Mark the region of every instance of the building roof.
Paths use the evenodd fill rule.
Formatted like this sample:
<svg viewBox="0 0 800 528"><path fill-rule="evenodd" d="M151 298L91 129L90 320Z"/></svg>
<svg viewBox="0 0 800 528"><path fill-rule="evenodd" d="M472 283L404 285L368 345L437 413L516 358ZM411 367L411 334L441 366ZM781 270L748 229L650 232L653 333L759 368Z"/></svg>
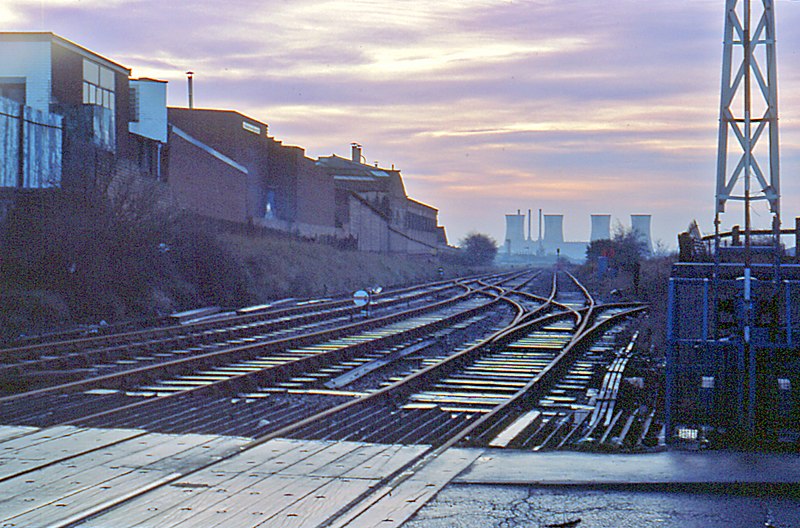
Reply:
<svg viewBox="0 0 800 528"><path fill-rule="evenodd" d="M409 202L421 207L424 208L428 209L432 211L438 212L438 209L428 204L409 198L408 199Z"/></svg>
<svg viewBox="0 0 800 528"><path fill-rule="evenodd" d="M132 70L109 59L87 49L73 42L51 32L0 32L0 42L49 42L74 52L85 57L101 63L105 66L122 74L130 76Z"/></svg>
<svg viewBox="0 0 800 528"><path fill-rule="evenodd" d="M198 108L193 108L172 106L168 106L168 111L191 113L199 114L204 113L218 114L222 115L225 114L235 116L244 120L250 121L255 125L264 127L264 130L268 130L268 124L260 121L238 111L229 109Z"/></svg>
<svg viewBox="0 0 800 528"><path fill-rule="evenodd" d="M396 170L384 169L354 161L334 155L326 157L321 157L317 160L317 164L326 168L333 169L343 175L359 176L371 180L390 177L391 173L400 173Z"/></svg>
<svg viewBox="0 0 800 528"><path fill-rule="evenodd" d="M325 169L333 178L336 183L351 190L360 191L381 191L388 192L392 189L405 196L405 190L399 170L376 167L347 159L334 155L326 157L321 157L316 161L317 165Z"/></svg>

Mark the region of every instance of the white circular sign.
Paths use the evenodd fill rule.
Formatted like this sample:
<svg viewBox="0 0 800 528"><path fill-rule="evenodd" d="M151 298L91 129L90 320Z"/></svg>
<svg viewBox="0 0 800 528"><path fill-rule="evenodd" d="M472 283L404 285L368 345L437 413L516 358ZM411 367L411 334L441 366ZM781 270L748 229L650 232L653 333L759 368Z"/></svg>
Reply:
<svg viewBox="0 0 800 528"><path fill-rule="evenodd" d="M356 306L366 306L369 302L369 297L370 297L368 292L364 290L360 290L355 292L353 296L353 301Z"/></svg>

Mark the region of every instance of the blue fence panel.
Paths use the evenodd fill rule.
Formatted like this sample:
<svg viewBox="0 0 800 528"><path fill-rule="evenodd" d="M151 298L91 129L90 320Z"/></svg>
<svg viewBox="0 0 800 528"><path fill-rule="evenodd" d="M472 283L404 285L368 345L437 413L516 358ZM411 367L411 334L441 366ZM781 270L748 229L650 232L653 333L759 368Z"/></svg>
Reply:
<svg viewBox="0 0 800 528"><path fill-rule="evenodd" d="M57 187L61 185L62 171L63 116L40 111L20 104L7 98L0 98L0 187L25 188L44 188Z"/></svg>
<svg viewBox="0 0 800 528"><path fill-rule="evenodd" d="M43 112L29 107L25 107L25 138L24 147L25 167L23 187L28 188L47 188L60 186L61 181L62 155L62 116Z"/></svg>
<svg viewBox="0 0 800 528"><path fill-rule="evenodd" d="M20 140L19 136L20 130L19 122L20 118L20 105L10 99L0 98L0 154L0 187L17 187L18 183L20 158L19 153Z"/></svg>

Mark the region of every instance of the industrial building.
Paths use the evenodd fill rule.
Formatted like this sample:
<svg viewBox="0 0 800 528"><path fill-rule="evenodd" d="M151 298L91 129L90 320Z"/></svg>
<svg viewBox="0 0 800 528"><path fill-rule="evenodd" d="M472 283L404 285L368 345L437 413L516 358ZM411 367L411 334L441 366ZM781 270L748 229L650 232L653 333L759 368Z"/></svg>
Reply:
<svg viewBox="0 0 800 528"><path fill-rule="evenodd" d="M91 160L91 169L112 163L117 157L125 157L130 151L128 124L131 120L129 94L130 70L110 60L51 33L42 32L24 33L0 33L0 95L4 111L0 119L2 158L0 184L4 189L37 189L84 185L95 174L87 175L87 161Z"/></svg>
<svg viewBox="0 0 800 528"><path fill-rule="evenodd" d="M357 144L351 144L351 160L336 156L320 157L316 164L332 178L335 185L336 226L346 236L357 240L359 250L376 252L422 254L434 253L446 247L447 241L444 227L438 225L438 210L408 197L399 170L382 168L363 163L362 147Z"/></svg>
<svg viewBox="0 0 800 528"><path fill-rule="evenodd" d="M539 232L535 239L532 233L532 211L528 209L527 220L527 237L525 228L526 216L519 209L516 214L506 215L506 232L503 247L500 253L501 258L509 258L525 256L540 257L559 257L579 262L586 258L586 249L591 241L611 239L611 214L591 214L591 231L590 242L565 240L563 224L564 216L559 214L542 214L540 209L538 222ZM651 215L632 214L630 228L637 236L648 254L652 253Z"/></svg>
<svg viewBox="0 0 800 528"><path fill-rule="evenodd" d="M170 161L168 183L182 204L205 216L232 222L244 223L292 232L307 236L335 235L334 223L333 180L308 157L302 148L285 145L269 136L266 124L235 111L226 110L176 108L168 109Z"/></svg>
<svg viewBox="0 0 800 528"><path fill-rule="evenodd" d="M312 160L301 147L288 146L269 136L267 124L233 110L195 109L190 95L190 108L166 108L167 82L155 79L131 77L131 70L50 32L0 32L0 193L0 221L20 193L62 189L112 189L119 180L142 178L163 183L180 207L216 221L274 229L366 251L412 253L434 253L447 246L444 228L438 225L438 210L407 197L399 170L365 166L360 158L351 160L334 156Z"/></svg>

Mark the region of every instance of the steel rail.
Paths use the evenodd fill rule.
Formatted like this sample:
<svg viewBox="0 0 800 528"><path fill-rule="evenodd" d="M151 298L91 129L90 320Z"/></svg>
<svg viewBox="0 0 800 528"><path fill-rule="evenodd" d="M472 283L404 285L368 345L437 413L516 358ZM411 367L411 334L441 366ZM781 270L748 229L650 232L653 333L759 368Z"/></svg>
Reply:
<svg viewBox="0 0 800 528"><path fill-rule="evenodd" d="M52 354L59 349L69 348L71 351L78 347L111 345L124 348L143 343L150 343L157 338L179 338L217 329L226 324L233 328L239 325L261 321L265 324L276 323L278 319L282 319L293 316L306 316L308 321L316 315L320 315L324 318L341 314L357 313L358 308L353 306L352 298L342 300L279 308L219 318L209 321L198 321L108 335L85 337L71 340L41 343L22 347L0 349L0 353L7 359L25 360L41 353ZM417 287L386 291L376 295L374 304L380 306L389 306L406 303L433 295L457 287L469 290L468 282L455 280L444 283L423 284ZM381 301L381 297L389 297L405 293L412 293L393 300ZM15 367L15 364L2 364L0 371ZM274 321L262 321L265 316L271 317ZM23 363L19 365L26 368L29 363ZM425 290L415 295L411 292Z"/></svg>
<svg viewBox="0 0 800 528"><path fill-rule="evenodd" d="M580 335L576 335L558 356L552 361L510 399L494 410L481 417L469 427L469 432L461 436L464 436L490 424L500 414L510 410L515 406L521 407L524 400L537 400L543 396L545 391L554 384L564 369L567 363L572 364L571 358L578 352L580 346L594 335L615 324L619 321L646 310L646 306L636 306L613 316L582 331Z"/></svg>
<svg viewBox="0 0 800 528"><path fill-rule="evenodd" d="M153 405L168 398L176 398L191 393L199 394L208 391L219 390L222 385L249 383L254 384L265 379L274 379L278 377L280 372L288 372L302 368L307 368L327 357L329 361L339 360L344 351L338 353L334 352L300 359L280 366L256 372L234 376L214 384L176 393L156 399L151 398L124 406L77 418L64 423L76 423L116 412L128 410L145 405ZM44 390L32 391L15 397L29 400L31 396L48 392L60 392L69 389L87 388L88 382L78 382ZM450 317L451 321L466 317L476 310L484 310L489 308L491 303ZM355 354L361 347L350 347L348 354ZM452 301L446 301L433 306L453 304ZM108 377L98 380L91 380L98 383L107 381ZM441 320L439 324L447 324L447 320ZM419 309L408 311L412 313L418 313ZM373 346L375 342L371 342L364 347ZM383 318L384 323L387 319L394 319L398 317ZM471 294L464 294L465 298ZM396 340L399 336L393 336ZM4 398L7 402L10 398ZM364 325L354 325L362 327ZM297 344L295 339L293 344ZM119 376L111 376L115 378Z"/></svg>
<svg viewBox="0 0 800 528"><path fill-rule="evenodd" d="M59 387L71 386L80 387L82 382L88 382L94 379L109 379L115 376L121 376L127 374L135 374L155 368L156 369L161 365L167 368L184 360L201 359L210 357L217 353L233 352L244 349L241 347L225 347L226 342L220 342L221 349L203 354L196 354L189 358L183 358L171 361L166 358L158 356L162 351L160 348L154 352L153 361L156 361L144 367L136 368L120 369L116 372L110 373L100 377L86 378L66 383L61 383L54 386ZM126 356L122 357L114 356L106 349L101 349L83 354L75 354L75 358L84 359L84 365L87 359L99 356L102 360L107 361L114 359L124 359L129 356L134 357L140 357L144 352L137 350L130 351ZM36 361L19 364L11 365L6 366L6 378L11 373L16 373L23 369L25 373L35 372L34 368L37 364ZM465 294L477 291L463 284L463 281L459 279L455 285L465 288L466 292L450 299L456 301L464 297ZM272 346L276 344L276 340L271 340L267 339L256 343L252 343L243 348L251 348L259 346ZM516 273L510 274L491 275L497 280L505 281L511 280L520 274ZM48 366L54 364L59 365L65 358L49 358L42 360L39 364L44 364ZM435 292L427 291L412 297L416 298L423 298L428 297ZM392 304L401 304L408 301L409 297L391 301ZM294 337L301 339L307 335L316 335L317 333L307 333ZM63 377L70 374L78 374L74 369L64 373ZM45 390L47 387L40 389L35 389L28 391L24 391L25 394L30 394L37 390ZM9 395L4 397L0 397L0 402L4 401L15 395ZM400 311L400 315L413 313L413 310ZM335 331L340 328L348 329L348 326L340 326L328 330ZM274 330L279 330L286 321L282 321ZM379 318L375 318L371 320L379 323L385 319ZM90 372L90 367L86 367L81 373L86 372ZM119 346L124 350L129 350L130 346ZM352 309L345 309L343 313L351 313ZM446 290L452 288L448 281L449 286L439 290ZM430 305L434 310L438 304L435 303ZM339 314L335 313L328 316L332 318ZM413 288L407 288L403 291L413 291ZM59 372L55 371L50 374L55 375ZM172 339L184 339L181 337L176 337ZM0 365L0 373L4 370ZM151 340L149 344L155 343ZM468 282L474 279L467 279ZM322 330L319 332L324 332L327 330ZM419 309L425 309L424 306ZM307 318L302 321L308 321ZM215 333L219 333L219 329Z"/></svg>
<svg viewBox="0 0 800 528"><path fill-rule="evenodd" d="M510 325L507 331L511 332L525 321L538 316L545 312L557 307L567 312L571 312L574 316L576 320L576 326L581 316L576 310L564 304L555 301L557 290L557 273L553 273L550 292L548 297L542 297L522 291L516 291L512 294L530 298L543 303L542 305L533 310L527 311L518 320L514 320L516 324ZM501 339L502 335L497 338Z"/></svg>
<svg viewBox="0 0 800 528"><path fill-rule="evenodd" d="M183 332L190 328L199 331L217 328L220 323L226 322L240 324L268 315L275 317L280 317L317 311L324 311L341 307L349 307L352 312L352 297L347 296L339 299L320 303L311 303L287 307L277 306L244 314L238 313L208 321L203 320L124 332L80 337L76 339L49 341L15 347L7 347L0 350L6 357L41 350L52 354L52 347L85 346L93 343L114 342L121 339L141 337L148 338L157 333L168 334L172 332ZM435 289L422 292L418 297L424 297L455 287L470 289L469 283L482 278L494 278L516 274L516 271L500 274L478 275L428 283L387 290L375 295L374 302L381 304L381 298L432 288ZM407 302L408 298L404 297L390 303L395 304ZM165 316L164 320L170 321L170 316ZM412 300L416 295L411 295Z"/></svg>
<svg viewBox="0 0 800 528"><path fill-rule="evenodd" d="M271 383L300 371L305 371L348 359L359 352L370 349L376 346L405 338L423 331L428 331L468 317L473 313L489 309L498 300L494 301L438 321L422 328L417 328L364 343L305 357L256 371L232 376L209 385L201 385L178 392L158 396L71 420L61 425L75 425L119 412L125 412L144 406L155 406L169 400L223 391L233 392L257 387L266 383Z"/></svg>
<svg viewBox="0 0 800 528"><path fill-rule="evenodd" d="M456 369L482 354L486 346L497 343L501 337L509 338L509 331L514 329L510 325L487 337L481 342L449 357L441 362L424 368L417 372L383 388L354 400L344 403L301 421L278 430L264 437L264 441L281 436L288 435L297 430L357 406L382 399L389 400L395 400L407 397L416 391L418 386L424 384L431 384L430 379L437 380L447 373ZM568 312L545 315L524 324L521 328L517 327L518 333L522 333L535 324L543 324L561 319L572 314ZM555 361L561 360L564 356L563 352ZM505 297L501 297L497 300L508 301Z"/></svg>
<svg viewBox="0 0 800 528"><path fill-rule="evenodd" d="M433 445L343 507L319 526L344 526L378 499L383 496L447 450L463 440L508 407L517 404L543 383L547 375L541 373L506 402L498 406L490 413L468 424L458 432L437 445ZM157 485L163 486L208 468L261 445L275 438L286 436L305 424L328 417L368 401L380 399L395 399L397 390L408 385L408 379L420 379L422 373L418 373L372 394L327 410L253 440L235 452L180 473L172 475ZM613 316L588 328L583 324L580 339L573 339L553 363L563 361L569 353L593 335L614 324L620 319L641 311L645 307L634 307L627 311ZM89 517L97 515L98 511L93 511L86 515L74 517L68 526L77 526ZM493 334L482 346L494 341L502 333L507 333L507 328ZM565 312L558 314L552 314L537 318L543 320L551 318L570 316ZM143 494L153 488L149 488L140 494L125 497L123 501L115 503L114 507ZM436 372L441 366L435 365L423 370L427 373ZM504 295L498 295L494 302L509 302ZM589 317L582 317L582 324L587 322ZM469 348L473 351L480 347L477 345ZM593 306L586 310L587 314L593 310ZM464 351L459 356L463 356L469 351Z"/></svg>
<svg viewBox="0 0 800 528"><path fill-rule="evenodd" d="M99 376L91 378L0 397L0 403L11 401L49 392L60 392L71 390L89 389L99 384L121 379L135 375L164 371L176 367L191 367L197 365L205 368L204 362L221 357L226 357L238 362L245 354L259 352L278 347L289 346L299 346L323 339L337 337L351 331L364 330L401 319L425 311L433 310L459 301L473 294L468 292L451 299L431 304L422 309L413 309L382 317L344 325L339 327L318 332L314 332L293 337L234 347L218 351L210 352L157 364Z"/></svg>

